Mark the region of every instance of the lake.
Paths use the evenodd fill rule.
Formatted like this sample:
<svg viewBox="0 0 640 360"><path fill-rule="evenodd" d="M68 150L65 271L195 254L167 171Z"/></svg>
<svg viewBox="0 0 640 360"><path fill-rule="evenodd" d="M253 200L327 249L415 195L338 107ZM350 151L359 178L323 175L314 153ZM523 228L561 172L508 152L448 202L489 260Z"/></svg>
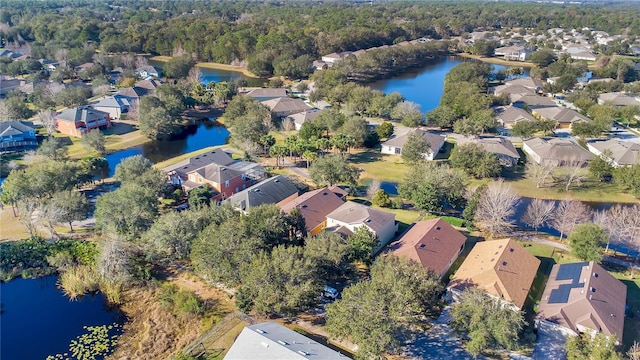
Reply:
<svg viewBox="0 0 640 360"><path fill-rule="evenodd" d="M235 80L240 78L246 80L248 86L253 87L262 87L267 81L266 79L256 78L247 76L240 72L227 70L215 69L208 68L204 67L198 67L200 70L202 75L201 80L205 85L212 81L215 82L230 81ZM156 67L161 69L164 65L164 62L159 61L155 60L149 60L149 65Z"/></svg>
<svg viewBox="0 0 640 360"><path fill-rule="evenodd" d="M478 62L477 60L453 56L447 56L434 59L422 68L411 70L403 74L394 77L390 79L376 81L366 85L373 89L382 91L386 93L397 92L401 93L408 101L414 102L420 105L423 112L427 112L437 107L443 93L445 76L455 66L463 62ZM500 65L490 64L494 67L494 71L506 69L509 67ZM530 69L524 68L524 76L528 76Z"/></svg>
<svg viewBox="0 0 640 360"><path fill-rule="evenodd" d="M124 158L136 155L142 155L153 163L157 163L177 156L204 148L212 146L222 145L226 143L230 133L227 129L214 121L198 120L187 126L181 134L169 140L153 141L131 148L112 153L104 156L109 164L109 176L113 176L116 167L120 162Z"/></svg>
<svg viewBox="0 0 640 360"><path fill-rule="evenodd" d="M4 360L39 359L44 359L49 355L62 354L68 351L68 344L74 339L87 331L82 326L94 326L109 325L116 322L123 323L120 313L107 310L104 305L104 298L100 293L82 297L75 301L70 300L56 287L57 277L53 275L34 279L26 279L18 278L5 283L0 283L1 315L0 337L2 341L0 348L0 358Z"/></svg>

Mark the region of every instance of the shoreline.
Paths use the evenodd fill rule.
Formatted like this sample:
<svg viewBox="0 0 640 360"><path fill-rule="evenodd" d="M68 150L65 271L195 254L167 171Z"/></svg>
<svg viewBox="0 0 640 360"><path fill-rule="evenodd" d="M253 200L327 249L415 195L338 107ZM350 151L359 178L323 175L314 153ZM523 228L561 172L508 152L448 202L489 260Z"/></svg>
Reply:
<svg viewBox="0 0 640 360"><path fill-rule="evenodd" d="M453 55L465 58L474 59L482 62L512 67L534 68L538 67L536 65L530 62L510 61L499 58L493 57L483 57L478 55L474 55L465 53L458 53Z"/></svg>
<svg viewBox="0 0 640 360"><path fill-rule="evenodd" d="M248 70L244 68L234 66L226 64L211 62L197 62L196 67L208 69L220 70L236 72L240 73L250 78L259 79L263 79L256 76ZM148 59L160 62L166 62L168 61L173 57L167 56L155 56Z"/></svg>

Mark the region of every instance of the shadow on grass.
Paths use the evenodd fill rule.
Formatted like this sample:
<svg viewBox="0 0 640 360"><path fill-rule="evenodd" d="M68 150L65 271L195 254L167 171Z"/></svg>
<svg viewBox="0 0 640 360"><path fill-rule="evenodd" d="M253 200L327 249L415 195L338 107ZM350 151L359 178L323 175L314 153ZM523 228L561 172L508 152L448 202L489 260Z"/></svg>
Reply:
<svg viewBox="0 0 640 360"><path fill-rule="evenodd" d="M138 129L134 126L130 124L119 122L112 122L112 126L108 129L103 131L105 135L123 135L137 130Z"/></svg>
<svg viewBox="0 0 640 360"><path fill-rule="evenodd" d="M348 159L350 163L355 164L371 163L383 160L382 159L382 153L370 150L369 150L358 153L350 155Z"/></svg>

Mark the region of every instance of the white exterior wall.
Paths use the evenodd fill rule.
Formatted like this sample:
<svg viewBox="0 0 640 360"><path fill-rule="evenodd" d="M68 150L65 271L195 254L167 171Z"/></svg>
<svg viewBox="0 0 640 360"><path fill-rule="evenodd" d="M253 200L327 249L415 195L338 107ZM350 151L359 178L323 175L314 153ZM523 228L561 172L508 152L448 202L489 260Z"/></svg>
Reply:
<svg viewBox="0 0 640 360"><path fill-rule="evenodd" d="M97 106L99 107L92 107L97 110L108 113L111 120L115 120L120 119L121 113L122 113L120 108L108 107L101 107Z"/></svg>
<svg viewBox="0 0 640 360"><path fill-rule="evenodd" d="M387 154L399 156L401 155L401 150L399 155L395 151L396 147L384 145L382 145L381 149L381 153L383 154ZM428 153L423 154L423 157L428 160L433 160L434 158L434 154L438 152L441 149L437 149L435 153L430 152Z"/></svg>
<svg viewBox="0 0 640 360"><path fill-rule="evenodd" d="M540 164L541 162L541 160L538 154L535 153L528 145L524 144L523 145L523 151L533 159L536 163Z"/></svg>
<svg viewBox="0 0 640 360"><path fill-rule="evenodd" d="M383 228L376 232L372 228L366 227L377 236L380 244L378 248L374 249L374 253L381 249L383 247L387 245L394 237L396 229L395 221L389 221ZM343 222L327 217L327 228L336 227L341 227L343 226L354 232L360 227L365 225L361 223L353 224Z"/></svg>

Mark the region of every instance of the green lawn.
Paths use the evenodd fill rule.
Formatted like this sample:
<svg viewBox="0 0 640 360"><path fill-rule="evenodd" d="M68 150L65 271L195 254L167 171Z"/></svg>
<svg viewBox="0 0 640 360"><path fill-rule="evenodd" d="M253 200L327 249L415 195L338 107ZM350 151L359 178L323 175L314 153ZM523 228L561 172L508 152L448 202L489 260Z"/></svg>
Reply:
<svg viewBox="0 0 640 360"><path fill-rule="evenodd" d="M349 162L355 166L364 170L360 177L363 179L373 179L392 182L399 182L403 180L406 172L411 168L402 162L401 158L397 156L381 154L379 151L373 150L365 150L363 151L354 152L349 158Z"/></svg>

